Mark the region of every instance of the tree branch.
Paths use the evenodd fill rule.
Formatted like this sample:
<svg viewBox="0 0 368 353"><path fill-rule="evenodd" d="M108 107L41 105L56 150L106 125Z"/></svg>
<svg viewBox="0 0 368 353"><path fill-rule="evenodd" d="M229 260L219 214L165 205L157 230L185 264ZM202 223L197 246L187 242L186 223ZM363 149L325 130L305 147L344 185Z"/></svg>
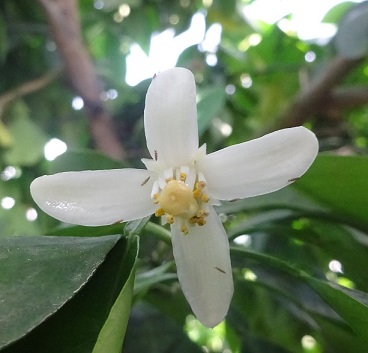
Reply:
<svg viewBox="0 0 368 353"><path fill-rule="evenodd" d="M55 70L56 71L51 71L40 77L31 81L25 83L5 93L0 96L0 120L5 107L5 106L15 99L32 93L41 89L46 86L56 78L59 72Z"/></svg>
<svg viewBox="0 0 368 353"><path fill-rule="evenodd" d="M77 0L38 0L45 11L53 38L65 65L65 69L72 84L78 95L83 98L85 110L89 120L89 124L91 135L98 149L113 158L118 159L124 159L125 155L124 151L115 133L111 118L107 112L101 99L102 88L97 76L91 59L87 52L82 40L80 28L80 23L78 15Z"/></svg>
<svg viewBox="0 0 368 353"><path fill-rule="evenodd" d="M329 104L334 107L337 107L341 109L351 108L355 108L363 105L368 104L368 86L357 86L353 87L343 87L334 89L331 93L329 100Z"/></svg>
<svg viewBox="0 0 368 353"><path fill-rule="evenodd" d="M278 127L287 127L301 125L314 113L322 111L334 103L338 103L337 99L341 98L341 91L333 91L333 87L337 85L344 77L362 61L361 59L357 60L350 60L337 56L332 60L324 70L320 72L306 89L300 91L291 103L279 117L277 121ZM345 104L346 107L348 103L346 100L344 103L340 103L339 105Z"/></svg>

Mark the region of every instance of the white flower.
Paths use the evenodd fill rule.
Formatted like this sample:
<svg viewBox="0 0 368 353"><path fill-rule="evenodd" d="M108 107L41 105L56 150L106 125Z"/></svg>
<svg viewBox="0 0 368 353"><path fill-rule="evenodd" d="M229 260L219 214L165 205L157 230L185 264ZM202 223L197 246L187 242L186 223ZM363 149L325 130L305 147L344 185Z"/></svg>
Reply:
<svg viewBox="0 0 368 353"><path fill-rule="evenodd" d="M171 225L172 242L179 280L183 291L195 315L205 326L212 327L222 321L227 313L233 292L233 282L227 235L213 207L220 200L229 200L254 196L271 192L288 185L305 173L315 158L318 150L318 143L314 134L302 127L281 130L251 141L228 147L206 155L205 145L198 149L198 140L195 81L191 72L182 68L174 68L161 73L153 79L147 93L144 120L147 146L152 159L142 160L147 169L126 169L59 173L54 175L37 178L31 185L32 196L41 209L50 215L64 222L89 226L106 225L121 221L135 220L154 213Z"/></svg>

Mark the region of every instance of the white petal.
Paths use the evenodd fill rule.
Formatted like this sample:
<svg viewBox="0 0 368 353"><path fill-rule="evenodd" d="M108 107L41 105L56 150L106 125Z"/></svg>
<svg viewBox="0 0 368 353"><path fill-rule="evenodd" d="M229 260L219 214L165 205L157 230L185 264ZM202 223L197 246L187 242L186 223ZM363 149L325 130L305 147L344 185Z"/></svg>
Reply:
<svg viewBox="0 0 368 353"><path fill-rule="evenodd" d="M313 162L318 152L318 140L312 132L303 127L297 127L280 130L251 141L228 147L219 151L212 153L197 161L198 169L203 172L206 178L209 196L221 200L250 197L275 191L291 183L304 174Z"/></svg>
<svg viewBox="0 0 368 353"><path fill-rule="evenodd" d="M106 225L121 221L128 221L144 217L152 213L156 207L151 201L150 194L155 178L155 174L143 169L118 169L114 170L104 170L60 173L53 175L40 177L34 180L31 185L31 194L38 206L45 212L55 218L68 223L91 226Z"/></svg>
<svg viewBox="0 0 368 353"><path fill-rule="evenodd" d="M233 293L233 284L228 239L220 220L215 211L210 206L210 213L207 219L207 224L203 226L197 226L189 227L189 233L185 236L174 222L172 226L172 239L174 256L176 261L178 276L184 294L198 320L208 327L214 327L222 321L227 313Z"/></svg>
<svg viewBox="0 0 368 353"><path fill-rule="evenodd" d="M152 158L161 162L167 167L177 167L183 165L189 165L196 153L198 148L198 134L196 104L196 92L195 83L193 75L189 70L182 68L174 68L163 72L154 77L147 93L145 107L144 120L147 145Z"/></svg>

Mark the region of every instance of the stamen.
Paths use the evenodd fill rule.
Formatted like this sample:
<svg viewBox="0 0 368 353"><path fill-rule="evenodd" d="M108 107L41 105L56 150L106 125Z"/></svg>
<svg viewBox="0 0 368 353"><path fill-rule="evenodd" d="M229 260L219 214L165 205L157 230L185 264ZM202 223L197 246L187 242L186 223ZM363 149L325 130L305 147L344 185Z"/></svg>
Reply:
<svg viewBox="0 0 368 353"><path fill-rule="evenodd" d="M158 208L155 212L155 216L158 217L162 216L166 213L165 212L162 208Z"/></svg>
<svg viewBox="0 0 368 353"><path fill-rule="evenodd" d="M179 179L184 182L185 182L190 171L190 168L187 166L181 166L180 168L179 175Z"/></svg>
<svg viewBox="0 0 368 353"><path fill-rule="evenodd" d="M154 181L154 183L152 187L151 196L152 199L155 199L155 195L158 195L159 193L159 186L157 181L158 180Z"/></svg>
<svg viewBox="0 0 368 353"><path fill-rule="evenodd" d="M197 216L199 217L208 216L208 213L203 209L202 209L198 212Z"/></svg>
<svg viewBox="0 0 368 353"><path fill-rule="evenodd" d="M173 178L173 169L171 168L169 168L165 170L163 174L166 181L168 179L172 180Z"/></svg>
<svg viewBox="0 0 368 353"><path fill-rule="evenodd" d="M159 202L159 194L157 193L153 195L152 200L153 198L153 203L156 204L160 203Z"/></svg>
<svg viewBox="0 0 368 353"><path fill-rule="evenodd" d="M154 214L158 217L162 217L162 222L176 225L185 236L189 233L189 226L202 226L206 224L206 218L208 215L207 204L209 201L209 197L206 192L206 181L202 173L198 172L193 168L186 166L181 166L174 168L168 168L159 174L157 180L153 183L151 195L153 204L159 204Z"/></svg>
<svg viewBox="0 0 368 353"><path fill-rule="evenodd" d="M174 217L171 215L167 214L166 217L166 219L167 223L172 224L174 223Z"/></svg>
<svg viewBox="0 0 368 353"><path fill-rule="evenodd" d="M202 182L206 183L206 180L202 172L198 172L197 176L198 178L198 180L199 182L204 181Z"/></svg>
<svg viewBox="0 0 368 353"><path fill-rule="evenodd" d="M200 181L196 183L196 188L200 190L203 190L205 188L206 184L204 181Z"/></svg>
<svg viewBox="0 0 368 353"><path fill-rule="evenodd" d="M197 224L198 226L202 226L206 224L206 220L204 218L200 218L199 220L198 218Z"/></svg>

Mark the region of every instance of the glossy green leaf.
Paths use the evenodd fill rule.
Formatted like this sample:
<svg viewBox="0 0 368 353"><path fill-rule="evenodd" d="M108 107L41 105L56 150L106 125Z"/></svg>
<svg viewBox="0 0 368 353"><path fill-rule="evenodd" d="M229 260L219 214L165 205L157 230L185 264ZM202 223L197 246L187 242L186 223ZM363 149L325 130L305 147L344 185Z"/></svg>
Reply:
<svg viewBox="0 0 368 353"><path fill-rule="evenodd" d="M106 255L116 243L120 237L112 236L113 237L91 239L48 237L17 237L0 239L0 271L1 275L0 308L0 316L5 325L0 332L0 348L20 338L40 324L73 297L74 293L84 285L95 270L103 261Z"/></svg>
<svg viewBox="0 0 368 353"><path fill-rule="evenodd" d="M111 315L128 310L128 305L130 282L125 286L132 273L137 253L137 239L129 240L116 236L94 238L44 237L27 238L29 245L38 240L41 244L37 247L27 246L25 250L25 256L15 259L16 267L12 272L21 272L22 276L28 275L31 290L16 292L15 297L21 297L23 302L16 304L23 316L10 326L11 331L17 331L11 336L19 340L3 350L7 353L22 353L26 351L34 351L40 353L91 353L99 335L106 322ZM33 316L27 320L29 329L34 329L22 338L28 329L19 330L20 324L26 310L37 312L47 305L44 315L37 315L38 320L31 320ZM109 323L108 329L114 330L114 324L123 329L126 317L121 317L121 321ZM64 292L65 287L69 289L69 296L63 301L59 299ZM4 304L4 309L12 313L14 308ZM7 285L11 288L15 287L13 281L8 281ZM53 305L58 301L62 303L62 307ZM123 332L116 338L121 342ZM28 284L25 280L17 284ZM23 238L13 238L21 242ZM37 274L40 279L34 279ZM105 340L107 335L101 335Z"/></svg>
<svg viewBox="0 0 368 353"><path fill-rule="evenodd" d="M294 187L302 191L307 196L336 212L344 220L357 222L362 225L368 225L368 214L366 209L368 202L367 182L368 178L368 158L359 156L350 157L346 157L331 155L320 155L315 161L304 176L294 183Z"/></svg>
<svg viewBox="0 0 368 353"><path fill-rule="evenodd" d="M327 283L308 276L306 280L321 296L350 326L359 337L368 343L367 331L368 333L368 294L363 292L346 288L333 283Z"/></svg>
<svg viewBox="0 0 368 353"><path fill-rule="evenodd" d="M279 209L290 209L308 211L324 211L327 209L309 198L300 191L290 186L274 192L267 194L244 199L236 200L232 202L227 201L223 201L220 206L216 206L217 213L224 213L229 214L241 211L249 211Z"/></svg>
<svg viewBox="0 0 368 353"><path fill-rule="evenodd" d="M368 331L368 293L363 292L346 288L330 282L326 282L310 276L306 273L275 257L243 249L238 247L231 249L233 255L238 256L242 255L254 260L262 264L270 266L306 283L314 289L329 305L339 315L340 315L358 336L362 340L368 340L366 334Z"/></svg>
<svg viewBox="0 0 368 353"><path fill-rule="evenodd" d="M238 282L232 302L232 310L236 311L236 315L230 315L229 322L239 329L240 327L249 326L256 335L267 339L277 345L286 349L289 347L294 353L302 353L303 351L299 337L306 325L300 320L293 316L293 313L288 310L287 306L282 303L278 303L279 298L270 291L258 285L252 283ZM237 315L241 316L239 321ZM292 326L289 322L293 322Z"/></svg>
<svg viewBox="0 0 368 353"><path fill-rule="evenodd" d="M93 227L83 226L67 226L69 227L61 226L56 228L51 230L52 231L47 232L47 235L54 236L65 236L88 237L97 237L107 235L119 234L123 234L124 230L125 224L118 223L120 224L115 224L104 226L97 226Z"/></svg>

